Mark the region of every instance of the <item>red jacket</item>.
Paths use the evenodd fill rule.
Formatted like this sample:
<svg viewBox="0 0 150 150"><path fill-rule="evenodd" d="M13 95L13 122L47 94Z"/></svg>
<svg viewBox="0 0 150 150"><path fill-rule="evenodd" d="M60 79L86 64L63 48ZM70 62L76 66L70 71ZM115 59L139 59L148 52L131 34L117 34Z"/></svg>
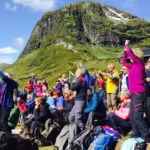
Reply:
<svg viewBox="0 0 150 150"><path fill-rule="evenodd" d="M27 83L29 84L25 85L25 88L29 89L28 90L28 92L32 92L33 90L33 85L31 83Z"/></svg>
<svg viewBox="0 0 150 150"><path fill-rule="evenodd" d="M17 102L17 107L19 108L20 112L24 112L28 110L27 109L26 102Z"/></svg>

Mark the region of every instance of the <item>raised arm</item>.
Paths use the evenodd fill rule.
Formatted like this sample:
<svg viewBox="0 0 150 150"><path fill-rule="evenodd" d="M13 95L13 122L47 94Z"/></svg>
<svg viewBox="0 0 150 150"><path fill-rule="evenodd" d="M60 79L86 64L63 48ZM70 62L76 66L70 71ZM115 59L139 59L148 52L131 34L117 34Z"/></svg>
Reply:
<svg viewBox="0 0 150 150"><path fill-rule="evenodd" d="M127 62L127 55L126 50L123 55L122 61L124 66L125 66L129 69L131 69L133 65L133 64Z"/></svg>
<svg viewBox="0 0 150 150"><path fill-rule="evenodd" d="M0 75L3 81L7 82L6 83L10 81L10 79L4 74L2 70L0 70Z"/></svg>
<svg viewBox="0 0 150 150"><path fill-rule="evenodd" d="M141 61L132 51L129 46L129 40L126 40L125 45L125 50L128 56L132 59L134 63L141 63Z"/></svg>

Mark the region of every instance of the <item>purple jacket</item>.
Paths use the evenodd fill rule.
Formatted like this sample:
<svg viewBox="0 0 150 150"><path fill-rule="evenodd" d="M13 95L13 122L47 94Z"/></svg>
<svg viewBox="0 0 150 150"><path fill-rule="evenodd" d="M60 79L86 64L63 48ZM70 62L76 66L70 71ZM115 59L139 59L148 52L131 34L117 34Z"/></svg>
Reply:
<svg viewBox="0 0 150 150"><path fill-rule="evenodd" d="M123 59L123 65L130 69L129 76L128 74L129 84L129 89L131 94L140 93L142 92L146 92L145 85L144 87L145 71L144 62L136 56L133 53L130 49L127 43L125 46L126 51L124 52ZM134 63L132 64L127 62L127 56L128 56L132 59Z"/></svg>

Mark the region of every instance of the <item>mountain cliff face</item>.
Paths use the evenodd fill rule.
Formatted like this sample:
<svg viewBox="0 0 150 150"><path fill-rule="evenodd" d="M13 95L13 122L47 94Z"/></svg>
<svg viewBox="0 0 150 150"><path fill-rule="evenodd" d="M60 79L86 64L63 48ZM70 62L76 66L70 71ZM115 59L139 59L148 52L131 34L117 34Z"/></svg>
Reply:
<svg viewBox="0 0 150 150"><path fill-rule="evenodd" d="M96 70L101 70L107 72L107 63L113 63L119 71L122 65L123 64L118 63L117 58L121 55L124 50L123 46L125 39L130 39L133 45L131 46L150 47L150 23L146 21L114 8L97 3L89 2L79 2L81 3L72 4L55 11L45 13L39 22L35 26L32 33L30 38L27 44L19 58L14 64L10 65L4 69L10 72L14 75L15 80L19 82L20 88L24 86L25 82L30 79L32 73L36 74L38 79L41 80L46 79L50 86L50 87L55 84L55 80L59 78L64 73L68 76L69 70L75 71L77 63L81 63L91 71Z"/></svg>
<svg viewBox="0 0 150 150"><path fill-rule="evenodd" d="M45 13L40 21L36 24L29 40L21 55L26 54L36 49L56 45L63 45L69 49L75 49L78 42L84 45L89 45L112 46L119 46L124 44L125 39L130 39L134 43L135 43L150 37L150 23L144 20L130 14L105 5L99 3L89 2L79 2L81 3L72 4L55 11Z"/></svg>

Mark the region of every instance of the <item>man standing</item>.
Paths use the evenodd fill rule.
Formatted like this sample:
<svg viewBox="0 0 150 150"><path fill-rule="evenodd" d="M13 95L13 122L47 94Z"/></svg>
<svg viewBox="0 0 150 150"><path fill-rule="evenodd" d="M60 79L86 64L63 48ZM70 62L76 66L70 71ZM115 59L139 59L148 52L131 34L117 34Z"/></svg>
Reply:
<svg viewBox="0 0 150 150"><path fill-rule="evenodd" d="M106 86L107 98L107 102L108 112L112 112L110 111L118 109L117 108L117 101L116 103L117 99L118 88L119 82L119 74L116 69L114 65L111 62L110 65L109 63L107 67L108 69L108 73L104 73L100 71L99 70L99 74L102 78L102 79L106 81Z"/></svg>

